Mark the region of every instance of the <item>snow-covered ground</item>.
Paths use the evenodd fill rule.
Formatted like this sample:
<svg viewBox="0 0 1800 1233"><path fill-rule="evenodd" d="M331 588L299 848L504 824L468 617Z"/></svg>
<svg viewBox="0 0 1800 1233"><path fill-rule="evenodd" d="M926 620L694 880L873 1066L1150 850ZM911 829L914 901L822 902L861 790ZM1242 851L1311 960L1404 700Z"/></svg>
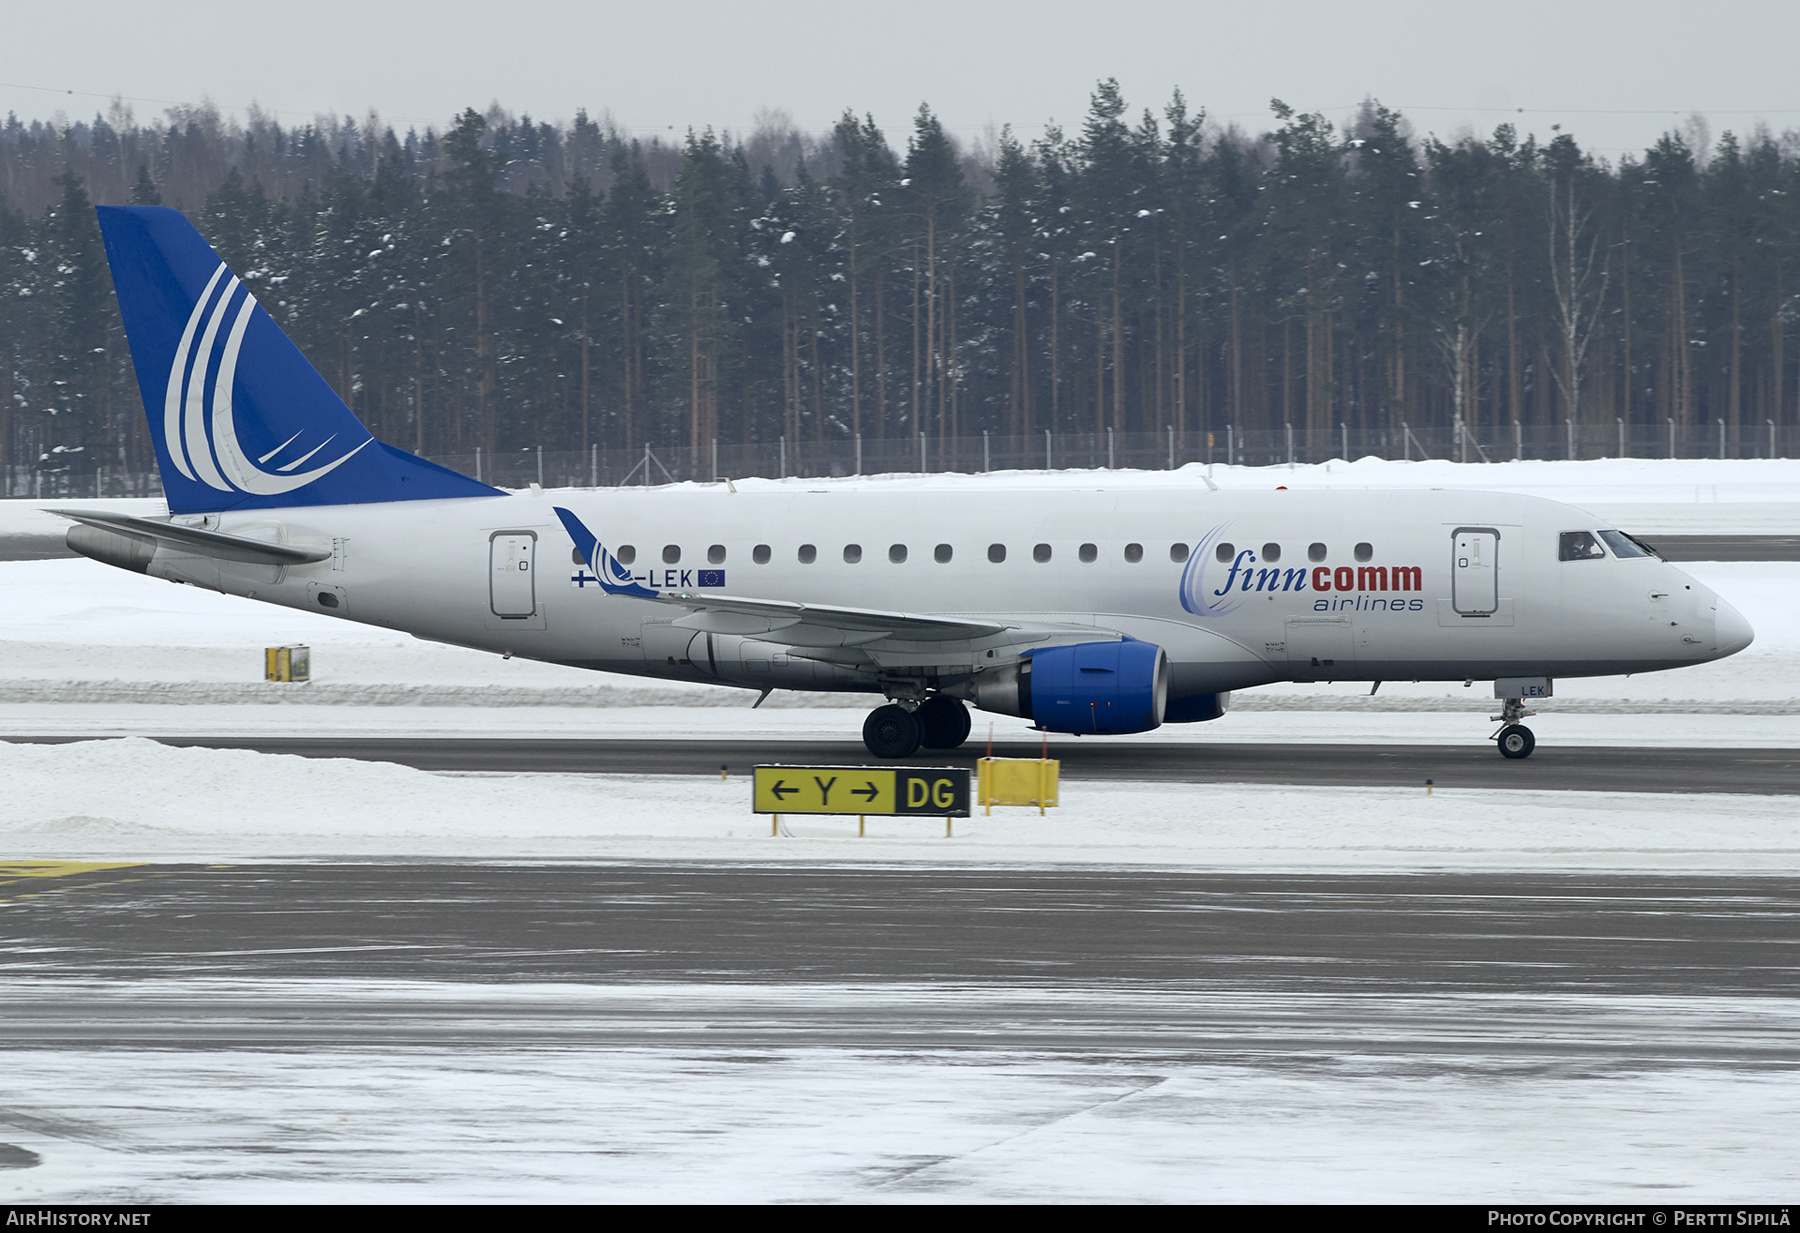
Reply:
<svg viewBox="0 0 1800 1233"><path fill-rule="evenodd" d="M861 839L854 818L783 819L781 836L771 836L772 819L751 813L748 767L729 778L702 776L438 774L382 763L164 746L140 737L59 745L0 743L0 850L14 858L234 861L319 858L632 859L731 861L1144 864L1234 869L1580 869L1786 871L1800 869L1800 826L1794 797L1689 793L1667 809L1636 793L1465 790L1066 782L1059 807L1040 817L1034 809L1007 809L957 822L948 840L941 819L871 819Z"/></svg>

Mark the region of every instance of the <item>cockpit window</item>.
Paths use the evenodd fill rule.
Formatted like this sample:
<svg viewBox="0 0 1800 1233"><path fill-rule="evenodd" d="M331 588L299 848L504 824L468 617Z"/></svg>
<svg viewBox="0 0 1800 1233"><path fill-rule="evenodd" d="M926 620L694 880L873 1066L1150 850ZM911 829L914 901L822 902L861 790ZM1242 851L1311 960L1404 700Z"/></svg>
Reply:
<svg viewBox="0 0 1800 1233"><path fill-rule="evenodd" d="M1616 557L1625 558L1644 557L1657 555L1650 549L1625 533L1615 530L1599 530L1598 535L1611 550Z"/></svg>
<svg viewBox="0 0 1800 1233"><path fill-rule="evenodd" d="M1559 560L1564 561L1603 559L1606 555L1605 550L1594 536L1586 531L1561 532L1559 546Z"/></svg>

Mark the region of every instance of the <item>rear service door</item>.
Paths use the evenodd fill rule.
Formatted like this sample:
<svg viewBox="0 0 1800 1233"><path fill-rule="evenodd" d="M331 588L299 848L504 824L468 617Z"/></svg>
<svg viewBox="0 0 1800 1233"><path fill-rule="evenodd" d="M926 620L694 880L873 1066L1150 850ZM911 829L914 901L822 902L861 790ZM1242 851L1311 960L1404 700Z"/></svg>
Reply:
<svg viewBox="0 0 1800 1233"><path fill-rule="evenodd" d="M490 538L490 599L493 613L503 618L516 619L531 617L535 612L534 556L536 535L529 531L504 531L494 533Z"/></svg>
<svg viewBox="0 0 1800 1233"><path fill-rule="evenodd" d="M1496 529L1463 527L1453 532L1452 605L1454 611L1464 616L1484 616L1493 614L1498 606L1498 589L1497 574L1499 533Z"/></svg>

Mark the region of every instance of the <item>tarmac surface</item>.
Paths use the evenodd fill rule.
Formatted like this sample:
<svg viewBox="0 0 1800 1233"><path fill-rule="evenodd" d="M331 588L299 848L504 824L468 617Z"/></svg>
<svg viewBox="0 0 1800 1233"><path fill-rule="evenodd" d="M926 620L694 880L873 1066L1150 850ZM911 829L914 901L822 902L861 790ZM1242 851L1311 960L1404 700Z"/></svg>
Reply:
<svg viewBox="0 0 1800 1233"><path fill-rule="evenodd" d="M1415 1048L1420 1030L1391 998L1495 998L1552 1015L1560 998L1768 999L1772 1011L1800 990L1800 878L1577 874L1266 875L1143 870L664 864L335 864L242 866L136 865L0 881L0 1048L117 1045L223 1048L354 1044L641 1044L690 1038L712 1047L763 1044L992 1046L999 1031L1010 1048L1192 1049L1254 1033L1263 1048L1306 1049L1329 1037L1391 1035ZM1632 1033L1595 1046L1670 1060L1724 1050L1766 1060L1800 1061L1800 1037L1789 1024L1725 1041L1710 1033ZM1570 1046L1521 1034L1495 1003L1493 1024L1462 1023L1468 1048Z"/></svg>
<svg viewBox="0 0 1800 1233"><path fill-rule="evenodd" d="M1674 794L1702 792L1800 795L1800 749L1559 747L1541 744L1528 760L1505 760L1489 745L1443 746L1133 742L1109 738L1090 742L1058 740L1053 750L1067 779L1202 783L1259 783L1336 786L1422 786L1429 778L1435 786L1508 790L1572 790ZM782 740L658 740L475 738L157 737L171 746L240 749L314 757L385 761L431 771L717 775L722 765L741 775L756 765L868 766L872 760L861 742ZM973 766L986 747L973 741L952 755L920 751L905 762L914 766ZM995 756L1036 758L1041 750L1036 743L995 743ZM8 735L8 741L64 743L88 738Z"/></svg>

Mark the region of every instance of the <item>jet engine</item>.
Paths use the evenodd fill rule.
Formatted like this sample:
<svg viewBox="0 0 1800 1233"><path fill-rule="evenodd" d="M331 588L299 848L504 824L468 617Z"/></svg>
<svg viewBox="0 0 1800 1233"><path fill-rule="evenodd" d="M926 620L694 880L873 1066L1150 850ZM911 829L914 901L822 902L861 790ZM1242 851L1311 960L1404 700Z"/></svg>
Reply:
<svg viewBox="0 0 1800 1233"><path fill-rule="evenodd" d="M1017 663L978 674L969 685L977 708L1027 718L1048 730L1084 734L1123 734L1147 731L1162 725L1167 705L1170 671L1167 655L1159 646L1131 639L1040 648L1024 652Z"/></svg>

